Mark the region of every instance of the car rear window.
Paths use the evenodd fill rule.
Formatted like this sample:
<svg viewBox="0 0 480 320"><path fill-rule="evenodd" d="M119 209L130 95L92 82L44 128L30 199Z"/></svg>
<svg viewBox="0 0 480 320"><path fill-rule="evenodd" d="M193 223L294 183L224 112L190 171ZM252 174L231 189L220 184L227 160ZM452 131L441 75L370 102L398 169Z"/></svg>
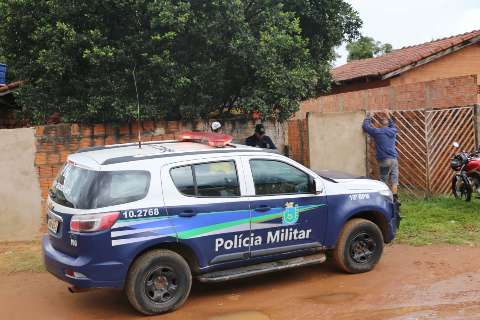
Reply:
<svg viewBox="0 0 480 320"><path fill-rule="evenodd" d="M62 205L74 208L85 209L93 209L117 205L140 200L144 198L148 192L150 181L150 174L148 171L138 170L114 171L96 171L85 169L68 162L60 172L49 191L50 196L52 200Z"/></svg>

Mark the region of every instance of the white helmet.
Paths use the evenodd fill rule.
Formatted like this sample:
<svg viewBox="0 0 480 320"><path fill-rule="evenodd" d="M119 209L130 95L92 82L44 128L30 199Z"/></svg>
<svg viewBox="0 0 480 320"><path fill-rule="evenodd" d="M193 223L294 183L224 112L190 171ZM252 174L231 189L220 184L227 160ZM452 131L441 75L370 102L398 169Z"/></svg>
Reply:
<svg viewBox="0 0 480 320"><path fill-rule="evenodd" d="M214 132L215 131L221 128L222 126L220 122L216 121L215 121L211 124L211 128Z"/></svg>

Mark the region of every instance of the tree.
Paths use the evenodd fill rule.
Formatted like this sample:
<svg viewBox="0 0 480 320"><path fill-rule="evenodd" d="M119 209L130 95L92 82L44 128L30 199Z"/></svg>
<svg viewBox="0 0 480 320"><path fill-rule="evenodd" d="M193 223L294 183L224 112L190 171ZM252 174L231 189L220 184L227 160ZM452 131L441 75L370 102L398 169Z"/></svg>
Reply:
<svg viewBox="0 0 480 320"><path fill-rule="evenodd" d="M381 42L377 41L370 37L362 36L356 41L348 43L347 46L348 55L347 59L348 61L357 60L376 57L392 51L392 45L388 43L382 44Z"/></svg>
<svg viewBox="0 0 480 320"><path fill-rule="evenodd" d="M37 123L42 123L52 112L60 112L64 121L100 122L132 119L136 117L136 97L132 74L135 69L143 118L186 118L207 117L213 113L220 115L259 112L262 116L285 120L298 110L299 101L312 97L329 88L330 79L329 70L334 57L333 48L345 40L353 40L357 36L361 21L356 11L342 0L156 0L107 0L103 1L85 0L1 0L0 6L0 55L6 58L12 76L29 81L18 92L18 100Z"/></svg>

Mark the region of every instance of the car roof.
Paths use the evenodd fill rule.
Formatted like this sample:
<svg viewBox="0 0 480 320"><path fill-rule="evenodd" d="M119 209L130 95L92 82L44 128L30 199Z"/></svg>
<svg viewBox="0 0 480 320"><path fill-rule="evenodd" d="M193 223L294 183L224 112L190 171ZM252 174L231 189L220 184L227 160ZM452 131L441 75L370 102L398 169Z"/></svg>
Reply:
<svg viewBox="0 0 480 320"><path fill-rule="evenodd" d="M261 151L268 152L268 150L237 144L229 144L222 148L214 147L198 142L170 140L172 141L156 141L144 143L143 142L140 149L138 143L132 143L120 144L98 147L94 147L82 149L76 153L69 156L69 160L78 163L88 165L107 165L120 163L158 158L177 157L185 155L230 153L257 152Z"/></svg>

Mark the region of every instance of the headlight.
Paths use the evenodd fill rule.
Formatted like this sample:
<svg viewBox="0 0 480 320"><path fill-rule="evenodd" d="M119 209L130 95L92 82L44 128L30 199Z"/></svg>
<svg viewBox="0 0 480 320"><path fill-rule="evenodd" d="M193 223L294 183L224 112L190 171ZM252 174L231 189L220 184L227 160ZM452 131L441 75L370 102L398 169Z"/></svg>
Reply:
<svg viewBox="0 0 480 320"><path fill-rule="evenodd" d="M381 195L387 198L391 201L393 201L393 194L390 189L384 189L379 191L378 191L380 195Z"/></svg>

